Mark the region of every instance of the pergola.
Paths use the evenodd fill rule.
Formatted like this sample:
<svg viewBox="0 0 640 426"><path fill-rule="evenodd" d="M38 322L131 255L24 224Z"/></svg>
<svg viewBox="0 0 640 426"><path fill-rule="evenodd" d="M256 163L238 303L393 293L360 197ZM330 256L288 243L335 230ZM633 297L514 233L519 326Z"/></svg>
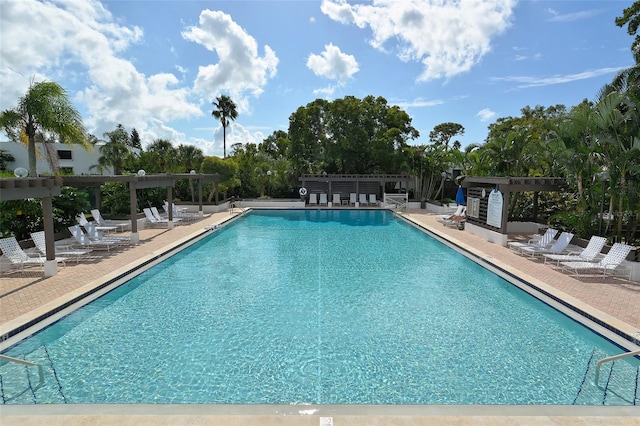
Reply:
<svg viewBox="0 0 640 426"><path fill-rule="evenodd" d="M507 235L508 210L511 194L521 192L534 192L533 203L533 215L535 221L538 211L538 194L543 191L550 192L562 191L566 184L564 178L544 177L480 177L466 176L462 182L462 187L467 189L467 213L466 222L471 224ZM496 226L486 223L491 221L488 215L490 209L488 194L495 189L499 190L503 197L500 226Z"/></svg>
<svg viewBox="0 0 640 426"><path fill-rule="evenodd" d="M379 189L384 184L388 182L408 182L412 179L409 175L395 174L302 174L299 179L301 186L307 189L309 193L314 192L324 192L328 193L330 198L334 192L351 192L360 193L361 187L365 193L374 192L378 195L381 195Z"/></svg>
<svg viewBox="0 0 640 426"><path fill-rule="evenodd" d="M136 244L140 241L137 226L137 202L136 189L160 187L167 187L167 200L169 204L169 228L173 226L172 215L173 186L178 179L198 180L199 213L202 217L203 213L202 189L204 183L215 183L216 203L218 199L218 184L220 180L220 174L189 174L124 175L108 176L95 175L81 176L62 176L62 185L54 177L20 178L0 178L0 201L17 200L31 198L41 198L42 202L46 248L45 276L53 276L57 271L57 263L55 259L55 246L52 205L52 197L61 195L61 186L70 186L82 188L93 187L99 188L102 184L109 182L122 182L128 187L130 195L131 242ZM98 205L100 202L100 195L98 190Z"/></svg>

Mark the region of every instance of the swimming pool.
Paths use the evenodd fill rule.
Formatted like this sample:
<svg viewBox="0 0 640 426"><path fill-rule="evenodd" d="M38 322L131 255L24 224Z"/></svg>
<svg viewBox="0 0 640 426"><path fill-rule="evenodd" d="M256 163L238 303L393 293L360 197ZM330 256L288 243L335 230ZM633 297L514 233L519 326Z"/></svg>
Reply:
<svg viewBox="0 0 640 426"><path fill-rule="evenodd" d="M7 355L31 360L45 366L46 383L33 392L38 374L15 364L0 365L2 400L8 404L54 403L373 404L633 404L637 399L638 360L617 362L604 368L600 384L611 383L608 393L590 384L596 359L622 351L608 341L387 212L370 210L308 210L304 211L256 211L200 241L7 351Z"/></svg>

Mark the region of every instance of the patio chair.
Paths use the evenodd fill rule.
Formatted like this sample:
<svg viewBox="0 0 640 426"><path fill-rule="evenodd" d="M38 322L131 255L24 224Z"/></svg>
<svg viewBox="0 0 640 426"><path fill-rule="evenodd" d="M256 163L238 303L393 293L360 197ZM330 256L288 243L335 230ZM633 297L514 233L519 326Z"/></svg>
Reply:
<svg viewBox="0 0 640 426"><path fill-rule="evenodd" d="M98 209L92 209L91 212L93 218L97 225L103 227L109 226L113 226L117 227L120 232L122 232L126 229L130 227L130 221L109 221L105 220Z"/></svg>
<svg viewBox="0 0 640 426"><path fill-rule="evenodd" d="M118 247L119 243L112 241L95 241L90 239L89 236L84 233L79 225L68 226L69 231L76 242L74 245L83 248L89 248L97 250L105 250L110 251L111 248Z"/></svg>
<svg viewBox="0 0 640 426"><path fill-rule="evenodd" d="M466 209L464 205L458 205L457 208L453 214L445 214L437 215L436 218L437 221L442 222L445 220L450 219L454 216L461 216L464 210Z"/></svg>
<svg viewBox="0 0 640 426"><path fill-rule="evenodd" d="M83 212L80 212L76 217L77 222L79 225L84 227L89 222ZM109 231L114 231L118 228L114 226L102 226L96 225L96 226L100 231L111 232Z"/></svg>
<svg viewBox="0 0 640 426"><path fill-rule="evenodd" d="M535 238L531 239L527 242L512 242L508 243L509 247L515 251L519 251L525 247L538 247L543 248L547 247L552 244L554 238L558 231L552 228L548 228L543 236L536 240Z"/></svg>
<svg viewBox="0 0 640 426"><path fill-rule="evenodd" d="M349 204L355 206L357 198L357 197L356 193L350 193L349 198Z"/></svg>
<svg viewBox="0 0 640 426"><path fill-rule="evenodd" d="M569 232L562 232L559 238L549 247L538 247L540 246L523 247L520 249L520 253L534 257L537 255L550 254L558 255L564 252L570 243L574 236L574 234Z"/></svg>
<svg viewBox="0 0 640 426"><path fill-rule="evenodd" d="M449 218L442 221L442 225L449 227L457 227L462 229L461 226L465 221L466 223L466 210L463 209L462 213L459 215L453 215Z"/></svg>
<svg viewBox="0 0 640 426"><path fill-rule="evenodd" d="M89 258L88 254L93 251L90 249L75 249L71 248L67 249L57 248L56 246L55 251L55 255L70 258L75 258L77 264L81 258ZM42 255L46 255L46 246L45 231L39 231L30 233L31 238L36 248Z"/></svg>
<svg viewBox="0 0 640 426"><path fill-rule="evenodd" d="M176 218L187 221L195 221L200 216L196 213L183 211L177 208L175 204L172 204L173 217ZM163 208L167 213L169 209L168 201L164 201Z"/></svg>
<svg viewBox="0 0 640 426"><path fill-rule="evenodd" d="M86 234L92 241L105 242L114 242L120 244L124 244L130 241L130 236L112 235L104 236L98 229L94 222L88 222L82 227L86 230Z"/></svg>
<svg viewBox="0 0 640 426"><path fill-rule="evenodd" d="M143 208L143 211L147 220L150 225L154 227L163 226L169 222L168 219L159 219L154 215L150 209L151 208Z"/></svg>
<svg viewBox="0 0 640 426"><path fill-rule="evenodd" d="M320 193L319 196L319 205L322 205L327 206L328 204L327 194L325 193Z"/></svg>
<svg viewBox="0 0 640 426"><path fill-rule="evenodd" d="M318 200L317 195L316 193L310 193L309 196L309 205L316 205L318 204Z"/></svg>
<svg viewBox="0 0 640 426"><path fill-rule="evenodd" d="M612 276L616 272L623 270L629 270L629 280L631 273L631 268L622 268L621 265L631 251L632 246L620 243L615 243L604 257L598 262L560 262L563 271L568 270L574 272L578 277L580 272L589 271L602 271L604 278L609 272Z"/></svg>
<svg viewBox="0 0 640 426"><path fill-rule="evenodd" d="M376 194L369 194L369 204L375 206L377 206L378 202L377 204Z"/></svg>
<svg viewBox="0 0 640 426"><path fill-rule="evenodd" d="M36 253L35 256L31 256L22 249L15 237L0 238L0 248L3 254L12 264L19 265L22 273L24 273L24 267L32 265L42 265L43 267L47 259ZM57 258L56 256L55 261L62 263L64 267L66 258Z"/></svg>
<svg viewBox="0 0 640 426"><path fill-rule="evenodd" d="M340 206L341 204L341 198L339 193L334 193L332 196L332 203L334 207L336 206Z"/></svg>
<svg viewBox="0 0 640 426"><path fill-rule="evenodd" d="M358 199L360 206L364 206L368 205L367 196L366 194L359 194L359 199Z"/></svg>
<svg viewBox="0 0 640 426"><path fill-rule="evenodd" d="M154 206L150 207L150 209L153 216L162 221L165 220L168 222L169 221L168 217L164 217L159 213L158 209ZM181 221L181 219L179 218L175 218L175 216L172 220L173 223L177 223Z"/></svg>
<svg viewBox="0 0 640 426"><path fill-rule="evenodd" d="M600 254L606 242L606 237L592 236L587 245L581 252L562 254L544 254L545 264L553 260L557 266L561 261L567 262L576 261L593 262Z"/></svg>

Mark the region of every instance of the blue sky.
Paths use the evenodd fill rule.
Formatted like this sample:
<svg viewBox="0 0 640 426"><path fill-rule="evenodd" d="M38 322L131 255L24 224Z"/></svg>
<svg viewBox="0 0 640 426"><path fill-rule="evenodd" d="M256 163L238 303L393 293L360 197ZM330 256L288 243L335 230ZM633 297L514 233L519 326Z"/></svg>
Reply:
<svg viewBox="0 0 640 426"><path fill-rule="evenodd" d="M129 130L136 127L145 145L158 138L199 146L206 155L222 156L222 129L211 115L213 99L227 93L238 105L239 116L227 131L227 147L235 143L257 143L276 130L287 130L289 116L298 108L320 97L330 100L347 96L381 96L406 110L422 136L412 144L428 143L429 132L440 123L452 121L461 124L467 131L459 139L464 146L485 141L488 125L501 117L518 116L524 106L563 104L569 108L586 99L594 99L599 89L620 70L634 64L629 49L633 38L613 22L632 1L445 0L433 1L392 0L360 2L339 0L181 1L176 0L102 1L70 0L56 1L0 0L0 109L14 108L32 80L54 80L66 88L89 131L99 137L121 123Z"/></svg>

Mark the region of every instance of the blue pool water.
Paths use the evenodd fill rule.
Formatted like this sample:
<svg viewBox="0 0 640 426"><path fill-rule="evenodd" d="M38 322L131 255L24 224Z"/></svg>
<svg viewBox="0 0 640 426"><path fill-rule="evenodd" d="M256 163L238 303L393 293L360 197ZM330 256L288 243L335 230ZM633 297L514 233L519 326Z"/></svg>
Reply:
<svg viewBox="0 0 640 426"><path fill-rule="evenodd" d="M619 362L604 369L601 381L620 382L617 389L601 390L591 384L594 362L604 356L620 353L621 349L386 211L349 210L318 210L310 211L256 211L178 253L111 292L9 349L5 354L43 364L46 384L38 388L35 369L8 363L0 365L0 390L4 404L67 403L423 404L636 404L638 360Z"/></svg>

